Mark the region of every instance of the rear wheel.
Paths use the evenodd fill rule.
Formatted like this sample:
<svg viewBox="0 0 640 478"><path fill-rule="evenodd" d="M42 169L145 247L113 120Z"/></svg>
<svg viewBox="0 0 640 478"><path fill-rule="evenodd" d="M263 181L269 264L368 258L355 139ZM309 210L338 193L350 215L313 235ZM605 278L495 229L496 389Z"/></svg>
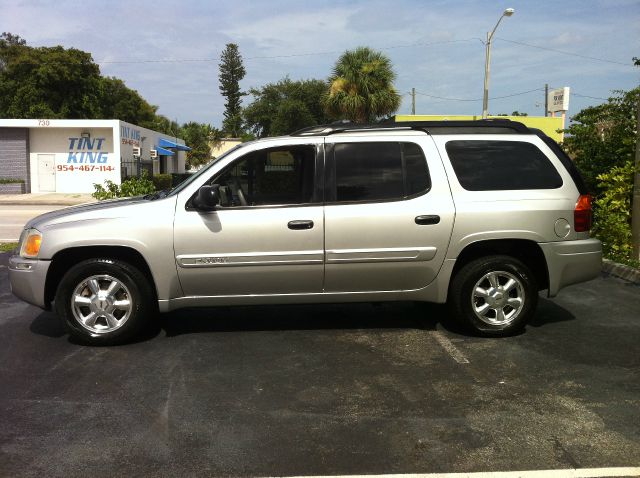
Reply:
<svg viewBox="0 0 640 478"><path fill-rule="evenodd" d="M112 344L121 343L131 339L144 325L153 309L153 293L148 280L138 269L123 261L97 258L83 261L71 268L63 277L58 288L55 299L56 311L71 335L82 342L90 344Z"/></svg>
<svg viewBox="0 0 640 478"><path fill-rule="evenodd" d="M522 329L535 313L538 297L538 291L534 276L527 266L520 261L510 256L496 255L476 259L463 266L453 278L449 294L449 306L453 317L470 330L478 334L488 336L507 336Z"/></svg>

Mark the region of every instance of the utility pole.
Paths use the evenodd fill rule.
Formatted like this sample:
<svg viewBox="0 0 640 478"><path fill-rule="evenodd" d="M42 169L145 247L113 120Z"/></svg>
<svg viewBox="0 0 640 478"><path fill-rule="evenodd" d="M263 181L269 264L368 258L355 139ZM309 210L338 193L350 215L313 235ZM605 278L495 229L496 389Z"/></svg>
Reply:
<svg viewBox="0 0 640 478"><path fill-rule="evenodd" d="M415 107L415 94L416 96L415 88L412 88L412 115L414 115L416 114Z"/></svg>
<svg viewBox="0 0 640 478"><path fill-rule="evenodd" d="M544 116L547 117L548 115L548 85L549 84L545 83L544 104Z"/></svg>
<svg viewBox="0 0 640 478"><path fill-rule="evenodd" d="M633 259L640 260L640 97L637 104L637 124L636 128L637 134L636 140L635 157L634 182L632 200L632 237Z"/></svg>

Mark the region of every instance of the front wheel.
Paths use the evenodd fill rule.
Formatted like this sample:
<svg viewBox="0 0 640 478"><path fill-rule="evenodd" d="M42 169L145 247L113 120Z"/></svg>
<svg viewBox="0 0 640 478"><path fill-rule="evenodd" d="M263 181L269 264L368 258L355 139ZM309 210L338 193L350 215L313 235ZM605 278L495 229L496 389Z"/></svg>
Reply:
<svg viewBox="0 0 640 478"><path fill-rule="evenodd" d="M97 258L83 261L71 268L63 277L58 288L55 299L56 311L70 334L81 342L94 345L121 343L131 339L145 324L152 310L153 293L148 280L138 269L123 261Z"/></svg>
<svg viewBox="0 0 640 478"><path fill-rule="evenodd" d="M521 330L532 317L537 306L538 292L535 278L528 267L520 261L510 256L495 255L476 259L463 266L454 276L449 293L449 307L454 318L477 334L487 336L507 336Z"/></svg>

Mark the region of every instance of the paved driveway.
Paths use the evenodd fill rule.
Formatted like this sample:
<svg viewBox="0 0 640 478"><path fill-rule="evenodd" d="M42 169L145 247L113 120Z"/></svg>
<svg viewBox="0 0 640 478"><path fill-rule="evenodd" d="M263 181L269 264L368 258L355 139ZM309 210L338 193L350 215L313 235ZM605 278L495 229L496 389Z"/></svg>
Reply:
<svg viewBox="0 0 640 478"><path fill-rule="evenodd" d="M267 307L242 307L179 311L159 318L158 327L137 343L111 348L84 347L71 343L53 316L16 300L9 294L5 266L0 266L0 476L163 476L208 475L227 476L454 472L640 466L640 287L607 276L565 290L554 301L542 299L534 323L521 335L505 339L483 339L466 336L440 323L447 316L443 307L408 303Z"/></svg>

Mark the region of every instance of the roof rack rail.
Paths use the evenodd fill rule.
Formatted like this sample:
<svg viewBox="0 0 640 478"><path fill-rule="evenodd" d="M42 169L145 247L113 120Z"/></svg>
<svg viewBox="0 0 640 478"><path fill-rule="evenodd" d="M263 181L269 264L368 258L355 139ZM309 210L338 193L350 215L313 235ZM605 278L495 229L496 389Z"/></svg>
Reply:
<svg viewBox="0 0 640 478"><path fill-rule="evenodd" d="M531 134L531 130L525 124L507 119L485 119L483 120L426 121L416 121L386 122L374 124L359 124L343 121L304 128L290 134L293 136L323 136L345 132L370 131L386 131L402 129L407 129L423 131L429 134L461 134L478 133L501 134Z"/></svg>

